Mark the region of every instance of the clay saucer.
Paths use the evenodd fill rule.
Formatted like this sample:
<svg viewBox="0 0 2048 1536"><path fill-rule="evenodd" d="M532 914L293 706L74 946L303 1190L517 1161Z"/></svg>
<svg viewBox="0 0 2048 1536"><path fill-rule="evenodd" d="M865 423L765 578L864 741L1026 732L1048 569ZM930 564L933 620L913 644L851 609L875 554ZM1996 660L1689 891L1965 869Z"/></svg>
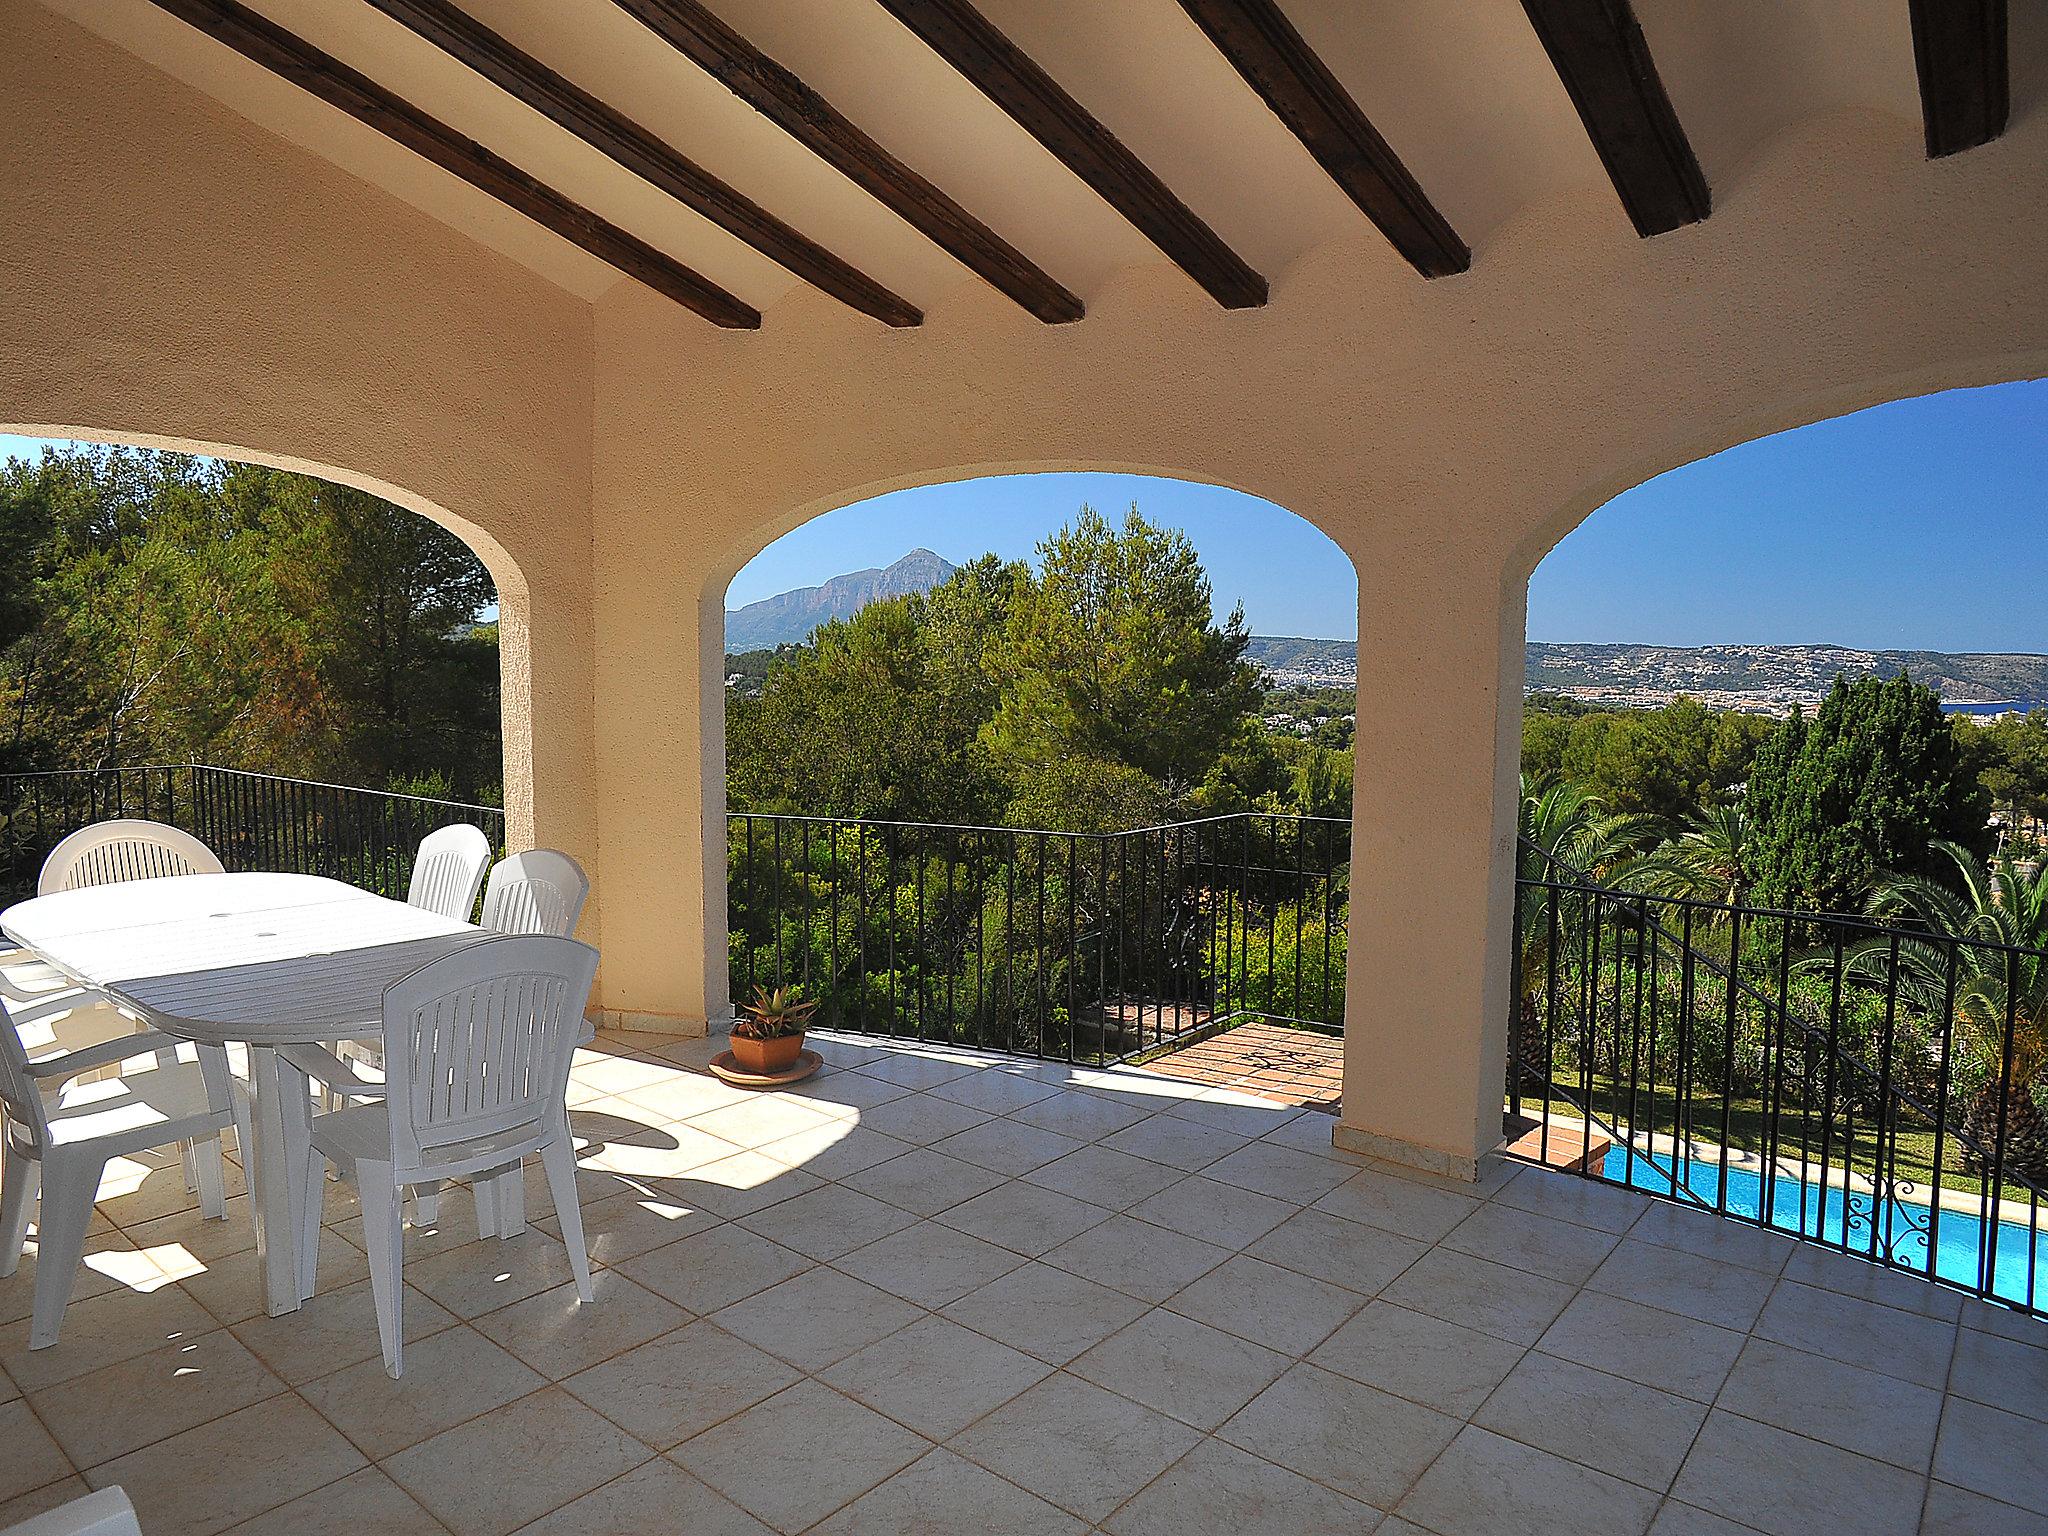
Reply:
<svg viewBox="0 0 2048 1536"><path fill-rule="evenodd" d="M753 1073L739 1067L730 1049L718 1054L709 1064L711 1072L723 1080L737 1086L769 1088L786 1085L805 1079L817 1072L823 1064L819 1053L809 1049L802 1050L791 1067L779 1073Z"/></svg>

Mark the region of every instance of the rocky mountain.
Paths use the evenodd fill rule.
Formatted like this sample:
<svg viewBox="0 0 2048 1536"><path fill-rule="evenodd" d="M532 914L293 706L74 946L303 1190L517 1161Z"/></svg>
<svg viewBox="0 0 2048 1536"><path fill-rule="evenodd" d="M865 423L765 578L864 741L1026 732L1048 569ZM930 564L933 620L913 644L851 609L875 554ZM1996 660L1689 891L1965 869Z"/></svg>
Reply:
<svg viewBox="0 0 2048 1536"><path fill-rule="evenodd" d="M929 590L951 578L957 567L934 552L919 547L882 569L869 569L835 576L821 585L801 588L745 605L726 614L726 651L736 653L806 640L816 627L831 620L849 618L873 601Z"/></svg>

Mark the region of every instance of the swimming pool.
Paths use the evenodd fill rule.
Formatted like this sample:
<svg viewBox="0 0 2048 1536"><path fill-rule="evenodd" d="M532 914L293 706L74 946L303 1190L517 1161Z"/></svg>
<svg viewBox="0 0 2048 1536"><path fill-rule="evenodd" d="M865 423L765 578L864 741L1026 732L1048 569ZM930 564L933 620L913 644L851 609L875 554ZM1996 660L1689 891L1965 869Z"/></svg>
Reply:
<svg viewBox="0 0 2048 1536"><path fill-rule="evenodd" d="M1850 1252L1867 1257L1874 1253L1903 1268L1926 1273L1930 1230L1934 1233L1934 1272L1938 1277L1976 1289L1989 1268L1988 1294L2023 1305L2048 1306L2048 1224L2032 1231L2025 1222L1999 1221L1987 1254L1985 1223L1972 1213L1942 1209L1937 1222L1928 1205L1896 1200L1875 1201L1863 1193L1847 1199L1841 1188L1825 1188L1817 1182L1781 1175L1772 1181L1770 1228L1840 1247L1846 1239ZM1601 1166L1605 1178L1668 1197L1679 1184L1712 1207L1719 1201L1724 1170L1720 1164L1692 1161L1675 1177L1670 1156L1649 1157L1616 1144ZM1763 1213L1763 1179L1756 1173L1736 1168L1726 1170L1728 1212L1756 1221Z"/></svg>

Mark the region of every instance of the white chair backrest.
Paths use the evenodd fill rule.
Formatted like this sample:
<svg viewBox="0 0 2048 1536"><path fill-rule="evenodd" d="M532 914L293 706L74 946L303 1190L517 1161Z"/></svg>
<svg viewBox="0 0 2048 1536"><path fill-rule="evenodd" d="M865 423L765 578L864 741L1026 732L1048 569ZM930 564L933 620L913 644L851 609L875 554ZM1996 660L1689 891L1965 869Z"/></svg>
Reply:
<svg viewBox="0 0 2048 1536"><path fill-rule="evenodd" d="M148 820L114 820L83 828L60 841L45 861L38 880L38 895L132 880L224 872L222 862L201 840L178 828Z"/></svg>
<svg viewBox="0 0 2048 1536"><path fill-rule="evenodd" d="M471 824L456 824L437 830L423 839L417 852L407 898L409 905L466 922L471 918L491 855L490 841L480 829Z"/></svg>
<svg viewBox="0 0 2048 1536"><path fill-rule="evenodd" d="M118 1484L82 1496L59 1507L7 1528L0 1536L142 1536L132 1504Z"/></svg>
<svg viewBox="0 0 2048 1536"><path fill-rule="evenodd" d="M585 1027L583 1015L598 962L597 951L572 939L550 936L506 936L469 946L413 971L384 992L384 1048L394 1166L402 1176L426 1168L460 1168L465 1159L488 1153L494 1163L510 1162L567 1130L565 1097L572 1056Z"/></svg>
<svg viewBox="0 0 2048 1536"><path fill-rule="evenodd" d="M492 868L483 899L482 926L504 934L542 934L566 937L572 935L589 891L589 880L575 859L557 850L541 849L510 855Z"/></svg>
<svg viewBox="0 0 2048 1536"><path fill-rule="evenodd" d="M4 1107L9 1148L40 1149L47 1144L48 1128L47 1112L38 1083L28 1075L27 1052L15 1021L0 1001L0 1107Z"/></svg>

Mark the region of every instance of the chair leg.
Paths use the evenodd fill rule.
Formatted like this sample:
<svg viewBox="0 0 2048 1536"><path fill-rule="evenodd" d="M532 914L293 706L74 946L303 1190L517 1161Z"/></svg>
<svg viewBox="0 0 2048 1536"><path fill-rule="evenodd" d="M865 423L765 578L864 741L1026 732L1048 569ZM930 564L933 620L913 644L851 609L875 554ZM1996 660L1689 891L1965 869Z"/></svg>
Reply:
<svg viewBox="0 0 2048 1536"><path fill-rule="evenodd" d="M194 1175L203 1219L224 1219L226 1214L223 1156L220 1139L217 1132L213 1137L191 1143L188 1155Z"/></svg>
<svg viewBox="0 0 2048 1536"><path fill-rule="evenodd" d="M438 1211L442 1182L438 1180L430 1180L411 1187L410 1196L413 1207L415 1224L421 1226L433 1225L438 1219Z"/></svg>
<svg viewBox="0 0 2048 1536"><path fill-rule="evenodd" d="M478 1173L470 1179L479 1237L499 1237L499 1190L494 1173Z"/></svg>
<svg viewBox="0 0 2048 1536"><path fill-rule="evenodd" d="M386 1371L395 1380L402 1373L402 1205L389 1163L362 1163L354 1170L362 1204L365 1236L369 1252L372 1290Z"/></svg>
<svg viewBox="0 0 2048 1536"><path fill-rule="evenodd" d="M27 1229L36 1208L41 1167L40 1162L15 1153L8 1153L0 1170L0 1277L10 1277L16 1273L25 1242Z"/></svg>
<svg viewBox="0 0 2048 1536"><path fill-rule="evenodd" d="M577 1192L574 1153L569 1139L565 1134L546 1144L540 1154L548 1180L561 1236L569 1256L580 1300L590 1302L594 1296Z"/></svg>
<svg viewBox="0 0 2048 1536"><path fill-rule="evenodd" d="M82 1256L104 1162L92 1157L46 1158L38 1224L38 1250L29 1345L33 1351L55 1345Z"/></svg>
<svg viewBox="0 0 2048 1536"><path fill-rule="evenodd" d="M516 1163L496 1177L497 1196L498 1235L502 1238L511 1238L522 1234L526 1229L525 1181L523 1164Z"/></svg>
<svg viewBox="0 0 2048 1536"><path fill-rule="evenodd" d="M190 1140L179 1143L181 1166L185 1187L188 1192L197 1192L200 1187L200 1180L196 1144Z"/></svg>

